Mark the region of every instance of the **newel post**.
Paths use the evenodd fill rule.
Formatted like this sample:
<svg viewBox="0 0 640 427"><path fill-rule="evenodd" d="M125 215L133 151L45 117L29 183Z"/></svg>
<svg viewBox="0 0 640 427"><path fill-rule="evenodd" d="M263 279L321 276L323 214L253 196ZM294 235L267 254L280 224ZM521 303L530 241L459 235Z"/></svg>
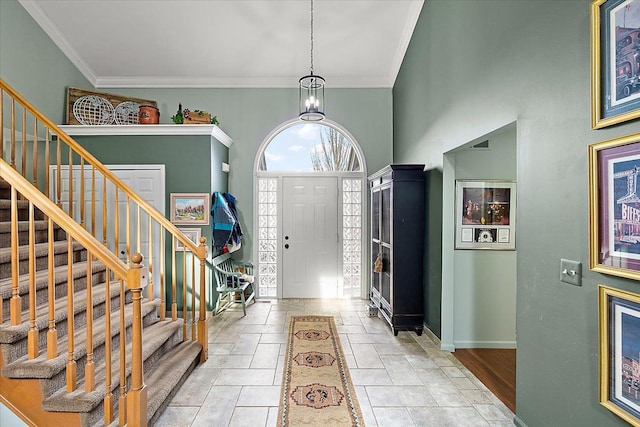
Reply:
<svg viewBox="0 0 640 427"><path fill-rule="evenodd" d="M142 312L141 308L142 298L142 290L148 283L148 269L142 266L143 255L136 253L130 258L133 264L129 270L127 276L127 287L132 292L133 313L132 336L132 350L131 361L132 365L131 376L131 383L130 388L127 394L127 425L131 427L147 427L147 391L144 379L142 354Z"/></svg>
<svg viewBox="0 0 640 427"><path fill-rule="evenodd" d="M200 357L200 362L205 362L208 358L208 332L206 314L206 303L207 305L206 294L205 265L207 254L206 238L202 237L200 239L200 245L198 246L197 255L200 261L200 284L198 334L198 342L200 342L202 346L202 351Z"/></svg>

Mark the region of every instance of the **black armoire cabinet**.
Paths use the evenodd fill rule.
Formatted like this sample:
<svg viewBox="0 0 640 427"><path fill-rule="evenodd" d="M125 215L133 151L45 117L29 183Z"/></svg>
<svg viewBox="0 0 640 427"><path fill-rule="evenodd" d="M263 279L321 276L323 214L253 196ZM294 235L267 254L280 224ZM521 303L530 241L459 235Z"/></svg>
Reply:
<svg viewBox="0 0 640 427"><path fill-rule="evenodd" d="M420 336L423 330L423 271L425 198L424 193L424 165L410 165L399 164L388 166L369 177L369 187L371 194L371 259L372 273L371 301L378 308L378 312L390 325L395 336L399 330L413 330Z"/></svg>

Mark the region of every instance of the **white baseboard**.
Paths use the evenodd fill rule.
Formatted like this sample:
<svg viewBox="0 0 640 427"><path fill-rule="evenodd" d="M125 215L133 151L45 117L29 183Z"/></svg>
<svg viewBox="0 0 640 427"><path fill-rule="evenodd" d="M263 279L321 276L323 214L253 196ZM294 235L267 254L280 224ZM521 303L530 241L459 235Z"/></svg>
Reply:
<svg viewBox="0 0 640 427"><path fill-rule="evenodd" d="M515 415L513 420L515 425L519 427L527 427L527 425L516 415Z"/></svg>
<svg viewBox="0 0 640 427"><path fill-rule="evenodd" d="M450 352L454 352L456 347L454 345L446 344L442 344L440 348L441 350Z"/></svg>

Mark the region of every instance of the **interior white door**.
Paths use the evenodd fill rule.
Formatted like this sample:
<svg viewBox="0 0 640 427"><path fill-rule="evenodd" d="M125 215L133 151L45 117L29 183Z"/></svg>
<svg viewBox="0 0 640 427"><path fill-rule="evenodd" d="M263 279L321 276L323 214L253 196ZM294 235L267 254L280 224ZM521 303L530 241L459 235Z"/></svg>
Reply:
<svg viewBox="0 0 640 427"><path fill-rule="evenodd" d="M338 293L338 220L337 177L283 177L282 230L282 297L287 298L336 298Z"/></svg>
<svg viewBox="0 0 640 427"><path fill-rule="evenodd" d="M164 165L113 165L107 167L135 192L157 209L160 213L165 214L165 174ZM139 221L137 209L131 201L129 212L131 226L128 231L129 241L127 245L127 229L126 225L127 207L127 200L123 193L119 193L118 198L118 229L118 255L124 262L128 262L131 255L137 251L147 255L149 246L148 217L142 212ZM96 196L95 200L96 238L103 241L102 214L103 183L101 174L97 173L95 179ZM62 166L60 171L61 185L61 191L60 200L63 210L68 211L69 191L69 166ZM107 212L107 219L108 241L109 247L113 247L115 243L114 239L115 217L114 212ZM76 203L79 199L80 185L80 173L79 166L75 166L72 177L73 187L73 198ZM91 232L91 198L85 198L85 218L86 228ZM108 206L113 206L115 199L114 187L108 183L106 195ZM54 165L50 172L50 179L51 185L50 194L55 195L57 175ZM86 189L90 189L92 184L91 167L85 167L84 180ZM153 274L154 291L159 297L159 275ZM155 242L159 242L159 229L156 224L152 229L152 238ZM159 246L154 243L153 262L160 260ZM79 219L79 205L74 202L74 217ZM140 245L138 248L138 222L140 226Z"/></svg>

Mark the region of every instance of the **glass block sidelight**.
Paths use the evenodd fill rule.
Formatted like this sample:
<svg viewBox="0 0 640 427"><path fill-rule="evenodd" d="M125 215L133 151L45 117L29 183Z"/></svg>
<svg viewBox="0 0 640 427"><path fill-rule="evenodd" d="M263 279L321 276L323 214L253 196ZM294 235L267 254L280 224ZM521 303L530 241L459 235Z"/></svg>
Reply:
<svg viewBox="0 0 640 427"><path fill-rule="evenodd" d="M258 264L257 268L258 274L258 295L261 297L277 297L277 200L278 178L258 178Z"/></svg>
<svg viewBox="0 0 640 427"><path fill-rule="evenodd" d="M356 297L360 296L361 288L361 259L362 243L361 239L362 233L362 221L361 217L362 209L361 205L363 181L362 179L350 179L344 178L342 181L342 209L343 219L342 223L343 247L343 287L342 291L344 297Z"/></svg>

